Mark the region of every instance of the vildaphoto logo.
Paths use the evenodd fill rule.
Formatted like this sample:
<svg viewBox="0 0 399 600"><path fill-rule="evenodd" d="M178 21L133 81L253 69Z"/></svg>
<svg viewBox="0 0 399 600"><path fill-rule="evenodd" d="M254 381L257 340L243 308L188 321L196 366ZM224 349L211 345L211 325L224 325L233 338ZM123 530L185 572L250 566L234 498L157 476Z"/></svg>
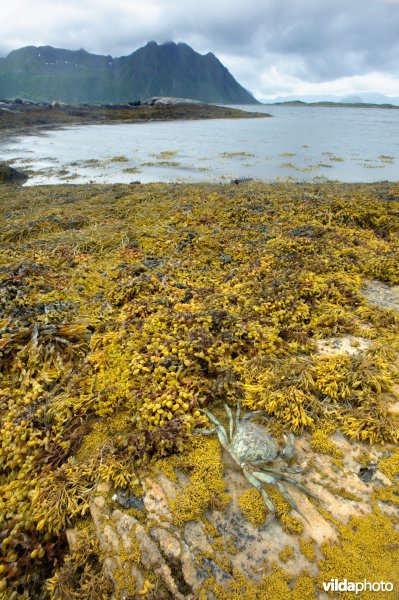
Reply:
<svg viewBox="0 0 399 600"><path fill-rule="evenodd" d="M355 592L355 594L365 591L384 592L388 592L392 591L394 586L392 582L378 581L380 582L370 582L365 579L362 581L355 582L344 579L341 581L335 578L327 582L323 582L324 591L329 592Z"/></svg>

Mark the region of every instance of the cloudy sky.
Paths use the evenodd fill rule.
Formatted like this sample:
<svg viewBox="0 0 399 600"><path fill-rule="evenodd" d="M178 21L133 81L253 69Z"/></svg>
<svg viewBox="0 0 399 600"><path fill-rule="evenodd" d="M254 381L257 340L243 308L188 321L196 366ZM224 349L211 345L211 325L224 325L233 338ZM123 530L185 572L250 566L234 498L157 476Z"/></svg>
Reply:
<svg viewBox="0 0 399 600"><path fill-rule="evenodd" d="M227 66L236 79L260 99L267 99L279 96L299 96L321 94L342 96L367 92L380 92L389 96L399 96L399 0L203 0L195 4L186 0L13 0L2 5L0 27L0 56L25 45L48 45L71 49L84 48L91 52L116 56L127 55L150 40L185 42L201 53L212 52Z"/></svg>

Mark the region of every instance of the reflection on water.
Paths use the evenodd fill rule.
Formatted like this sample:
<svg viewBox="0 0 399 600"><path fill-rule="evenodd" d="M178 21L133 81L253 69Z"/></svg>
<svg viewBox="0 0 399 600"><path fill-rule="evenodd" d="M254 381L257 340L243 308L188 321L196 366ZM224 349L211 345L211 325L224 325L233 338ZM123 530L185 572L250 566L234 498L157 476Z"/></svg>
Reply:
<svg viewBox="0 0 399 600"><path fill-rule="evenodd" d="M270 181L285 179L299 181L328 179L351 182L361 181L398 180L399 142L399 110L355 108L336 108L255 106L245 109L269 112L274 118L260 119L157 122L130 124L79 126L3 141L0 147L1 159L13 162L14 167L33 171L28 184L71 182L96 182L111 183L138 180L142 182L161 181L220 181L248 177Z"/></svg>

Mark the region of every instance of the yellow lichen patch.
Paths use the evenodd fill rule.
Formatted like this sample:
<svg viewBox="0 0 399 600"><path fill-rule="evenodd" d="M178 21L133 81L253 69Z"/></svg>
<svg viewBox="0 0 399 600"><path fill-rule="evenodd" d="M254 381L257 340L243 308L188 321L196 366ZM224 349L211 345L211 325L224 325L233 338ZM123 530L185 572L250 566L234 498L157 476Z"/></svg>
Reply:
<svg viewBox="0 0 399 600"><path fill-rule="evenodd" d="M399 485L388 487L380 487L375 490L373 496L373 503L374 505L376 500L382 502L386 502L394 505L399 506Z"/></svg>
<svg viewBox="0 0 399 600"><path fill-rule="evenodd" d="M369 452L364 448L362 448L359 452L355 458L355 459L362 467L366 467L369 462L372 462L372 458ZM399 467L398 470L399 472Z"/></svg>
<svg viewBox="0 0 399 600"><path fill-rule="evenodd" d="M319 562L320 569L318 578L320 590L323 582L327 582L336 578L340 581L346 580L354 582L363 582L365 579L372 582L388 581L393 583L394 592L385 592L379 596L391 599L396 598L399 581L398 563L399 559L399 533L387 516L371 514L365 517L352 517L347 526L340 524L340 542L333 545L324 544L321 548L325 559ZM359 593L358 598L366 600L377 597L376 592L366 592ZM348 600L353 598L353 592L342 592L339 596Z"/></svg>
<svg viewBox="0 0 399 600"><path fill-rule="evenodd" d="M219 564L219 566L227 571L231 571L231 565L230 560L226 554L226 550L229 556L233 556L237 554L237 548L235 544L236 539L235 535L227 537L227 536L221 534L219 530L206 518L203 515L202 521L209 540L212 546L213 554L210 558Z"/></svg>
<svg viewBox="0 0 399 600"><path fill-rule="evenodd" d="M274 564L272 570L267 574L258 582L248 580L245 576L237 572L234 573L234 581L224 587L216 584L210 588L218 600L264 600L266 597L274 600L314 600L315 596L315 581L306 571L302 572L296 579L289 575L285 571Z"/></svg>
<svg viewBox="0 0 399 600"><path fill-rule="evenodd" d="M204 525L205 529L207 533L211 538L216 539L220 536L220 532L219 531L209 520L204 517L202 517L202 521Z"/></svg>
<svg viewBox="0 0 399 600"><path fill-rule="evenodd" d="M338 459L342 459L344 455L342 451L335 445L333 441L329 439L328 434L322 429L317 429L312 432L311 444L311 448L315 451L321 454L325 454L330 455Z"/></svg>
<svg viewBox="0 0 399 600"><path fill-rule="evenodd" d="M324 488L328 490L331 494L353 501L360 502L362 501L362 498L355 494L354 494L349 490L345 487L341 486L335 486L331 484L325 483L324 484Z"/></svg>
<svg viewBox="0 0 399 600"><path fill-rule="evenodd" d="M278 556L279 556L279 560L284 563L294 558L295 557L295 553L293 547L289 545L286 545L280 552Z"/></svg>
<svg viewBox="0 0 399 600"><path fill-rule="evenodd" d="M303 532L304 526L302 522L297 518L289 514L285 513L280 516L281 524L284 530L293 535L298 535Z"/></svg>
<svg viewBox="0 0 399 600"><path fill-rule="evenodd" d="M162 459L158 459L153 468L154 476L160 471L172 482L176 482L178 481L173 461L168 457Z"/></svg>
<svg viewBox="0 0 399 600"><path fill-rule="evenodd" d="M305 540L304 538L300 538L299 541L300 550L303 556L309 560L309 561L313 561L315 558L315 544L314 540L310 539L311 540Z"/></svg>
<svg viewBox="0 0 399 600"><path fill-rule="evenodd" d="M276 488L267 484L265 487L274 505L277 514L284 530L293 535L298 535L303 532L304 526L302 520L299 519L291 515L292 510L289 504Z"/></svg>
<svg viewBox="0 0 399 600"><path fill-rule="evenodd" d="M292 600L312 600L315 598L316 590L315 579L311 576L305 571L296 579L292 593Z"/></svg>
<svg viewBox="0 0 399 600"><path fill-rule="evenodd" d="M284 600L290 597L290 589L288 585L289 577L282 572L284 571L279 571L278 573L274 573L267 578L267 585L264 578L258 583L248 580L243 574L236 572L234 574L234 580L228 585L224 587L216 584L210 588L218 600L261 600L268 597L278 600Z"/></svg>
<svg viewBox="0 0 399 600"><path fill-rule="evenodd" d="M389 477L394 483L398 484L399 468L399 448L389 456L385 457L381 459L378 466L379 470Z"/></svg>
<svg viewBox="0 0 399 600"><path fill-rule="evenodd" d="M147 595L155 586L155 584L151 583L147 578L144 583L143 587L139 592L138 590L138 595L143 596Z"/></svg>
<svg viewBox="0 0 399 600"><path fill-rule="evenodd" d="M229 503L230 497L225 493L226 485L223 479L224 466L221 457L221 450L219 442L215 439L199 437L193 440L190 448L183 454L173 456L164 460L170 462L174 467L181 470L189 475L189 481L182 492L170 503L175 523L181 525L188 521L200 518L205 510L212 507L221 509Z"/></svg>
<svg viewBox="0 0 399 600"><path fill-rule="evenodd" d="M320 506L318 506L318 511L323 518L327 521L338 527L341 523L341 521L336 518L328 511L324 509Z"/></svg>
<svg viewBox="0 0 399 600"><path fill-rule="evenodd" d="M264 525L267 515L267 511L260 491L254 488L249 488L240 495L238 501L242 513L249 522L258 527Z"/></svg>

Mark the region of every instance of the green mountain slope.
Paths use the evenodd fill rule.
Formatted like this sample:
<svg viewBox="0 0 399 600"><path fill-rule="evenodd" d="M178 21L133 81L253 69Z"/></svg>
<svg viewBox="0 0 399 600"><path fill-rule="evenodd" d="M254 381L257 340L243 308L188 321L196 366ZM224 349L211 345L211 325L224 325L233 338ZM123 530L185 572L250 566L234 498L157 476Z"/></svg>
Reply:
<svg viewBox="0 0 399 600"><path fill-rule="evenodd" d="M185 97L207 102L246 104L258 103L254 97L238 83L230 73L212 53L201 55L185 44L171 42L159 45L155 42L149 42L146 46L139 49L128 56L117 58L91 54L82 49L75 51L54 48L49 46L38 47L30 46L13 51L6 57L0 60L0 98L22 97L38 101L60 100L68 103L97 102L121 103L144 99L150 96L164 96Z"/></svg>

